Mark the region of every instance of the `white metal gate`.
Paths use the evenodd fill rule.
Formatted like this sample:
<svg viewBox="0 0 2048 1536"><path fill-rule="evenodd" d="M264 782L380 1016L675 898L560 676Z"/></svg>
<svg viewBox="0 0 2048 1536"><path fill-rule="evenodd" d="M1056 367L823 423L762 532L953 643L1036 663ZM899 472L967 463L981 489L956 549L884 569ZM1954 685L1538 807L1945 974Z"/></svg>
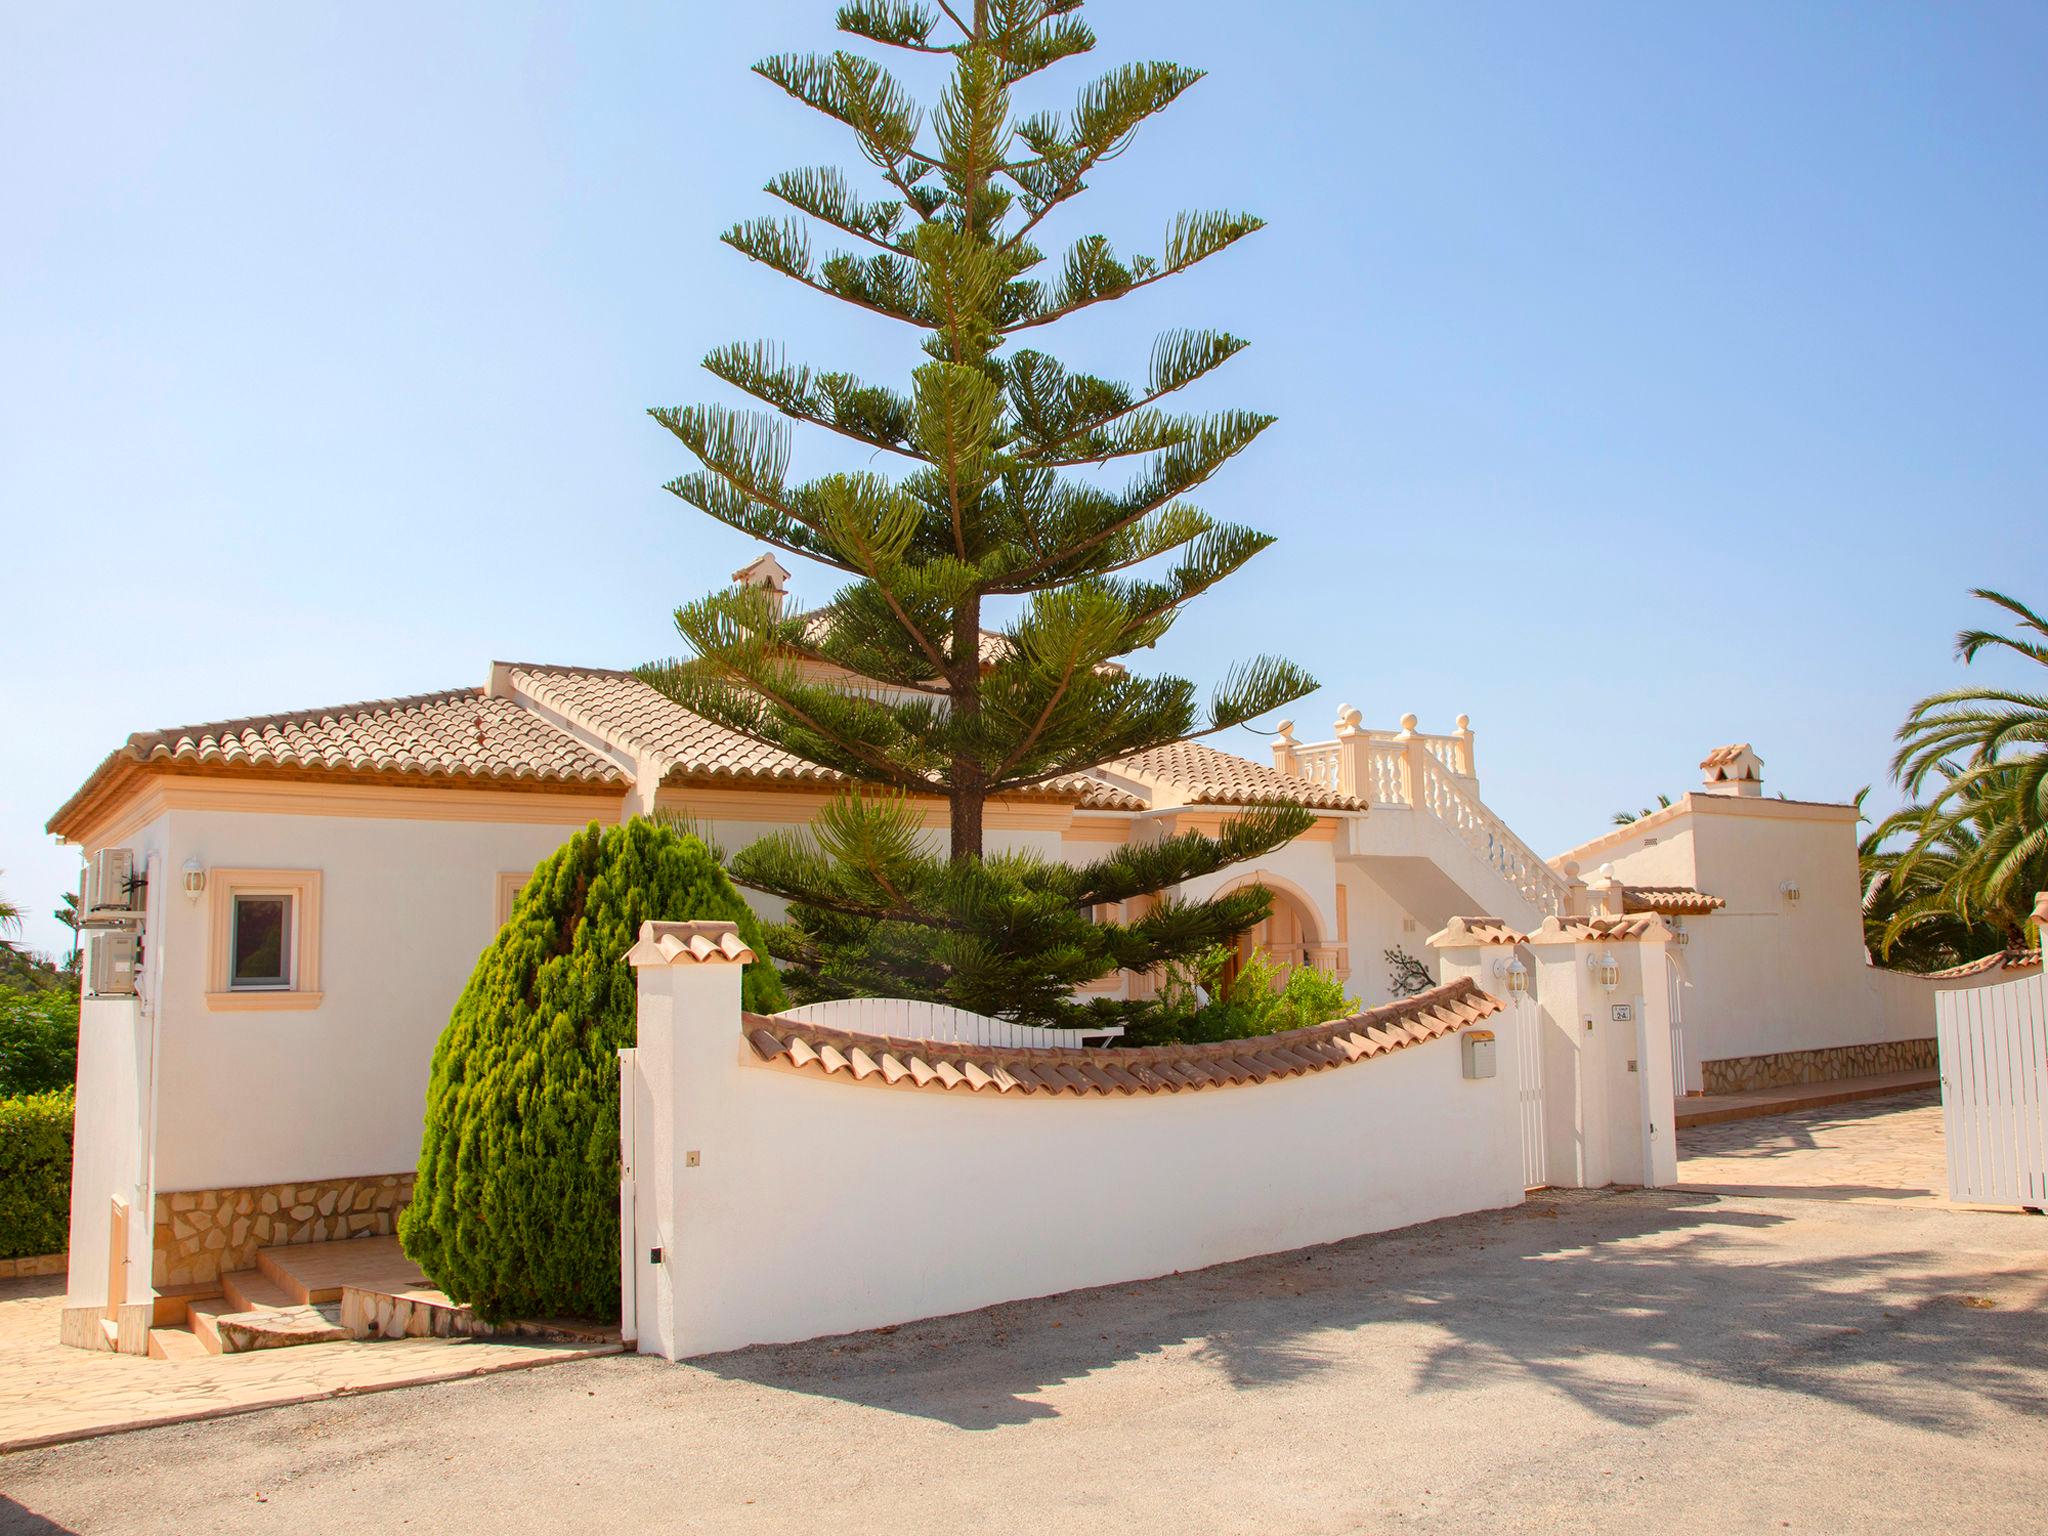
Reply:
<svg viewBox="0 0 2048 1536"><path fill-rule="evenodd" d="M1688 1092L1688 1069L1683 1026L1683 991L1686 984L1682 966L1673 952L1667 951L1672 956L1667 968L1667 979L1673 1094L1675 1099L1684 1099Z"/></svg>
<svg viewBox="0 0 2048 1536"><path fill-rule="evenodd" d="M1518 1082L1518 1103L1526 1187L1533 1188L1548 1184L1544 1106L1541 1014L1535 997L1528 992L1511 993L1508 999L1515 1035Z"/></svg>
<svg viewBox="0 0 2048 1536"><path fill-rule="evenodd" d="M1936 992L1937 1033L1950 1199L1979 1203L2048 1207L2048 976L2039 971L1996 985Z"/></svg>

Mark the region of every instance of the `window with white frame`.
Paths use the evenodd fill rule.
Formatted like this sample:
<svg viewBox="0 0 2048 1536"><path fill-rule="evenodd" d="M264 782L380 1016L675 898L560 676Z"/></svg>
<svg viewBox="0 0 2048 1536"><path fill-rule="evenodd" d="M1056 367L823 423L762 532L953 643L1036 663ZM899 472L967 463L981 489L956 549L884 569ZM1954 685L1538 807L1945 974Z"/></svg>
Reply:
<svg viewBox="0 0 2048 1536"><path fill-rule="evenodd" d="M319 871L266 869L217 868L208 870L205 888L211 900L211 943L207 1003L214 1009L281 1009L318 1007L321 1003L320 976L321 878Z"/></svg>
<svg viewBox="0 0 2048 1536"><path fill-rule="evenodd" d="M233 899L229 986L231 990L282 990L291 987L293 897L288 893L236 894Z"/></svg>

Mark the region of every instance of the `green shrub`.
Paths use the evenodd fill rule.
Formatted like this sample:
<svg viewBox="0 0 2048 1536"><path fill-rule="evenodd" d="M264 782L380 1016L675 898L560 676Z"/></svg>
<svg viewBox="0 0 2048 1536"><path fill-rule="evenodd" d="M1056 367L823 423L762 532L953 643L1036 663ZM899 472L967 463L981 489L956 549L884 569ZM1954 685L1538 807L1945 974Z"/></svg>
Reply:
<svg viewBox="0 0 2048 1536"><path fill-rule="evenodd" d="M1200 957L1194 965L1169 976L1161 990L1167 1008L1160 1019L1126 1035L1123 1044L1206 1043L1266 1035L1310 1026L1358 1012L1359 1000L1345 994L1342 982L1332 974L1306 965L1283 968L1262 949L1257 948L1226 987L1222 979L1230 953L1219 946Z"/></svg>
<svg viewBox="0 0 2048 1536"><path fill-rule="evenodd" d="M640 819L615 827L590 826L539 866L522 889L506 925L482 955L433 1054L416 1191L398 1226L404 1249L443 1290L488 1318L555 1315L612 1318L618 1311L618 1070L615 1052L635 1042L636 992L632 969L622 961L644 920L731 919L758 955L767 953L760 925L701 839ZM786 1006L778 978L765 958L747 966L741 985L744 1007L768 1013Z"/></svg>
<svg viewBox="0 0 2048 1536"><path fill-rule="evenodd" d="M0 1097L68 1087L75 1083L80 1000L75 988L25 990L0 982Z"/></svg>
<svg viewBox="0 0 2048 1536"><path fill-rule="evenodd" d="M74 1090L68 1087L0 1098L0 1260L62 1251L67 1247L74 1105Z"/></svg>

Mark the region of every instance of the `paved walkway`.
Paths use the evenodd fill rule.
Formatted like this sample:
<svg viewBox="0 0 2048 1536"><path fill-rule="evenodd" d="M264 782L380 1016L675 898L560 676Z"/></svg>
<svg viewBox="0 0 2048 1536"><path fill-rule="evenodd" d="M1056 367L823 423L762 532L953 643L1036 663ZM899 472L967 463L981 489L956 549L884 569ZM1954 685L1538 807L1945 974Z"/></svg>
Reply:
<svg viewBox="0 0 2048 1536"><path fill-rule="evenodd" d="M1906 1091L1939 1086L1939 1074L1934 1068L1838 1079L1819 1083L1790 1085L1733 1093L1682 1098L1675 1101L1675 1125L1680 1131L1698 1125L1829 1106L1865 1099L1895 1097Z"/></svg>
<svg viewBox="0 0 2048 1536"><path fill-rule="evenodd" d="M176 1362L62 1347L57 1341L64 1282L60 1276L0 1281L0 1451L97 1430L218 1415L244 1409L557 1362L593 1353L588 1345L522 1341L416 1339L308 1345Z"/></svg>
<svg viewBox="0 0 2048 1536"><path fill-rule="evenodd" d="M1769 1116L1681 1129L1678 1133L1680 1186L1759 1196L1922 1204L1945 1204L1945 1159L1938 1087L1906 1094Z"/></svg>
<svg viewBox="0 0 2048 1536"><path fill-rule="evenodd" d="M0 1457L0 1533L204 1536L638 1532L829 1536L845 1533L1297 1533L1646 1532L1686 1536L2024 1532L2048 1502L2048 1219L1917 1205L1641 1191L1539 1197L1525 1206L1148 1282L1014 1304L874 1333L671 1365L648 1357L612 1358L130 1434Z"/></svg>

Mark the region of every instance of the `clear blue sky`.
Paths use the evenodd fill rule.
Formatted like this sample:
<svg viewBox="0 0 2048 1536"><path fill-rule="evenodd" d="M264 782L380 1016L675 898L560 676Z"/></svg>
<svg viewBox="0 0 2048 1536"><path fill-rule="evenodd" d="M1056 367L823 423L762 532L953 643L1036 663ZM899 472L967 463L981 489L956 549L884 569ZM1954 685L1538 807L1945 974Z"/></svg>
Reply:
<svg viewBox="0 0 2048 1536"><path fill-rule="evenodd" d="M1774 791L1838 798L1883 775L1890 731L1914 696L1957 679L1947 644L1985 582L2048 601L2048 92L2048 8L2038 4L1299 4L1258 9L1184 0L1100 0L1098 62L1166 56L1213 71L1080 201L1062 228L1152 250L1176 207L1248 206L1272 228L1195 274L1058 327L1057 348L1079 364L1137 375L1156 329L1217 324L1255 343L1202 397L1276 412L1281 423L1215 483L1206 505L1276 532L1277 547L1186 617L1160 660L1206 682L1263 634L1327 685L1293 712L1311 738L1349 701L1380 725L1413 708L1432 729L1471 713L1487 798L1546 852L1597 832L1611 811L1690 786L1705 747L1754 740ZM669 650L668 611L747 560L750 546L658 489L685 461L643 409L721 395L696 360L727 339L784 338L816 362L900 376L910 358L894 326L804 293L716 243L728 222L772 209L759 183L787 165L852 158L840 136L746 71L764 52L832 46L827 0L545 8L491 6L10 6L0 18L0 506L8 557L0 707L0 888L32 912L31 943L58 942L46 912L77 866L40 831L47 814L132 729L480 683L492 656L626 665Z"/></svg>

